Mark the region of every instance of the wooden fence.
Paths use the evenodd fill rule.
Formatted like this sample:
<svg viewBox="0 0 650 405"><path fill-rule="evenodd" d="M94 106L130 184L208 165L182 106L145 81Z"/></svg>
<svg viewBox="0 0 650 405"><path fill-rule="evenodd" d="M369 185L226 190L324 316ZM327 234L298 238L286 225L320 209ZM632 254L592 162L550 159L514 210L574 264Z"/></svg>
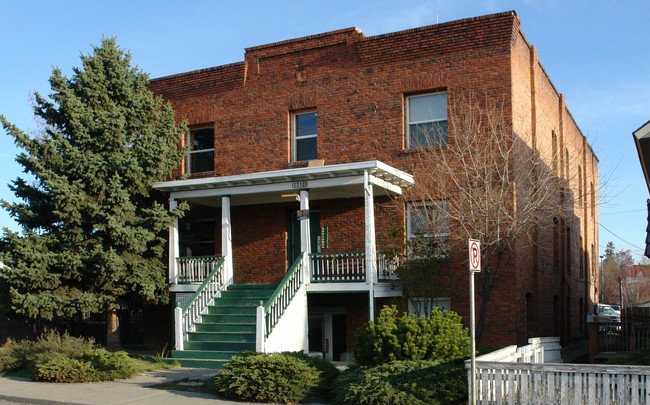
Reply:
<svg viewBox="0 0 650 405"><path fill-rule="evenodd" d="M546 404L597 405L650 404L650 366L625 366L548 363L549 359L557 356L545 356L544 342L533 342L529 345L514 350L510 347L476 358L477 392L477 404ZM468 369L468 381L471 377L471 373ZM466 367L471 367L468 361Z"/></svg>

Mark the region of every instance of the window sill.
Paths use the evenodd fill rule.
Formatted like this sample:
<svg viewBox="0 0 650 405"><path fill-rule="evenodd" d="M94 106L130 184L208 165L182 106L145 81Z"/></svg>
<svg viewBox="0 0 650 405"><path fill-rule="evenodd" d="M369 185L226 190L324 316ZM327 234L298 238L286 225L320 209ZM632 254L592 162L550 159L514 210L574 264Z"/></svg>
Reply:
<svg viewBox="0 0 650 405"><path fill-rule="evenodd" d="M288 165L289 168L294 168L313 167L324 166L324 160L314 159L313 160L297 161L293 162L289 162Z"/></svg>
<svg viewBox="0 0 650 405"><path fill-rule="evenodd" d="M411 148L406 148L401 150L402 155L403 154L408 154L421 153L426 152L435 148L438 148L442 146L446 146L448 144L443 144L445 145L434 145L425 147Z"/></svg>
<svg viewBox="0 0 650 405"><path fill-rule="evenodd" d="M208 171L206 172L202 172L190 173L186 174L188 175L190 179L201 178L212 177L216 177L217 175L215 171Z"/></svg>

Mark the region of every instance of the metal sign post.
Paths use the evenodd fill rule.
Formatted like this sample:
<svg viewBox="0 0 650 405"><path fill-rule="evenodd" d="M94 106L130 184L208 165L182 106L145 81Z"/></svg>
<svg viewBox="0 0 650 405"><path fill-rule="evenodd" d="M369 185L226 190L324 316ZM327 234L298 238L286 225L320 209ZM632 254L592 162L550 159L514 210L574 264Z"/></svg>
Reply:
<svg viewBox="0 0 650 405"><path fill-rule="evenodd" d="M480 272L480 242L477 240L469 239L469 273L470 278L469 282L470 304L470 328L471 350L471 369L470 404L475 405L476 403L476 365L475 361L476 355L475 328L475 319L474 286L474 273Z"/></svg>

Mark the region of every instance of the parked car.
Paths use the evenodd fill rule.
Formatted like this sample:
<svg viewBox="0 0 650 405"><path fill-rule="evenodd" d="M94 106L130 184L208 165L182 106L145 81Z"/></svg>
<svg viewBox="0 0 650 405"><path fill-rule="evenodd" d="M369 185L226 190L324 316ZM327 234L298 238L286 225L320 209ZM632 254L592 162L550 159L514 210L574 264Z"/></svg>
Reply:
<svg viewBox="0 0 650 405"><path fill-rule="evenodd" d="M621 313L621 309L620 305L618 305L610 304L610 305L619 315L619 317Z"/></svg>
<svg viewBox="0 0 650 405"><path fill-rule="evenodd" d="M611 305L603 304L598 304L597 322L601 324L610 324L615 323L619 325L607 325L599 327L599 331L603 331L620 330L620 324L621 320L620 313L614 310Z"/></svg>

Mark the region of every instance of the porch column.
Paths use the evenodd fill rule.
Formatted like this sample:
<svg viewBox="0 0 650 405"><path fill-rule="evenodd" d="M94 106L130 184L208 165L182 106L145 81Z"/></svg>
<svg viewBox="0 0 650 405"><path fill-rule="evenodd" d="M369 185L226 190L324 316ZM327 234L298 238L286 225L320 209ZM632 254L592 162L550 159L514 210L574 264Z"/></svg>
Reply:
<svg viewBox="0 0 650 405"><path fill-rule="evenodd" d="M232 232L230 206L230 196L224 195L222 198L221 232L222 244L222 255L224 258L224 273L225 279L224 281L226 285L231 284L234 276L232 250Z"/></svg>
<svg viewBox="0 0 650 405"><path fill-rule="evenodd" d="M373 187L369 180L368 170L364 170L364 186L365 208L365 249L366 271L366 282L369 286L369 319L373 322L375 317L374 298L374 283L376 282L377 270L375 230L374 208Z"/></svg>
<svg viewBox="0 0 650 405"><path fill-rule="evenodd" d="M178 223L178 219L175 217L169 228L169 244L168 248L169 272L169 282L172 284L178 284L179 279L178 270L176 259L179 255L179 242ZM178 203L174 198L169 198L169 210L174 211L177 207Z"/></svg>
<svg viewBox="0 0 650 405"><path fill-rule="evenodd" d="M306 286L310 283L311 271L311 260L309 256L311 252L310 239L310 224L309 218L304 218L300 220L301 246L301 250L305 255L303 265L306 266L304 271L305 277L304 282ZM308 213L309 207L309 191L303 188L300 192L300 210L306 210Z"/></svg>

